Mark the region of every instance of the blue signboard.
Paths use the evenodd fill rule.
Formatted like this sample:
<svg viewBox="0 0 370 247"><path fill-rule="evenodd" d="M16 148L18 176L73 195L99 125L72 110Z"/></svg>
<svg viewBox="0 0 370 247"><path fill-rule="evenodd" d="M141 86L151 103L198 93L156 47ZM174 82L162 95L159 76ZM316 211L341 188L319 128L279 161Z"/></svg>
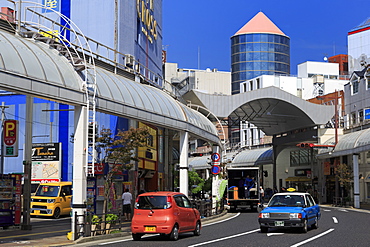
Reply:
<svg viewBox="0 0 370 247"><path fill-rule="evenodd" d="M367 120L365 119L370 119L370 109L365 109L364 112L364 119Z"/></svg>

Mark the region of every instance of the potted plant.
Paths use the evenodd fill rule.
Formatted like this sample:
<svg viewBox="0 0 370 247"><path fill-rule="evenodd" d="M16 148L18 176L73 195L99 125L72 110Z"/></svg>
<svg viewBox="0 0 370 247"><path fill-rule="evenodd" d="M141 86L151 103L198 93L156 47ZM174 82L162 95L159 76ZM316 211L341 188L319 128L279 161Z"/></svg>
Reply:
<svg viewBox="0 0 370 247"><path fill-rule="evenodd" d="M107 214L106 217L105 222L106 220L106 234L109 234L110 232L110 230L111 224L117 223L116 222L118 218L119 217L115 214Z"/></svg>
<svg viewBox="0 0 370 247"><path fill-rule="evenodd" d="M94 236L96 235L96 230L97 226L100 222L101 220L99 216L95 215L93 215L91 221L91 235Z"/></svg>

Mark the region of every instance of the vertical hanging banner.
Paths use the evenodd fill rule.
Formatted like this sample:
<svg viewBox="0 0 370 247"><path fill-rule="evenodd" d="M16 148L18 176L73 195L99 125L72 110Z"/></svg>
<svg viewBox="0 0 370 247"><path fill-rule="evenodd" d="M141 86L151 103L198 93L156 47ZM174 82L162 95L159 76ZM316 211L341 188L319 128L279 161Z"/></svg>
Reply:
<svg viewBox="0 0 370 247"><path fill-rule="evenodd" d="M17 157L18 155L18 120L6 120L4 121L3 130L3 140L5 147L4 157Z"/></svg>

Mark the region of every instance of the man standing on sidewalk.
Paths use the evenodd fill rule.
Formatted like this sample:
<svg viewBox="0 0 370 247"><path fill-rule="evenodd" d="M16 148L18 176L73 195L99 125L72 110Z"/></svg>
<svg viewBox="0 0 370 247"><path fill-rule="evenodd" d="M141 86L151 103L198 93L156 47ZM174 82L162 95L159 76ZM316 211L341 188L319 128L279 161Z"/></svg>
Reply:
<svg viewBox="0 0 370 247"><path fill-rule="evenodd" d="M129 189L126 189L124 193L122 195L123 213L125 218L125 220L130 221L131 219L131 205L132 195L129 191Z"/></svg>

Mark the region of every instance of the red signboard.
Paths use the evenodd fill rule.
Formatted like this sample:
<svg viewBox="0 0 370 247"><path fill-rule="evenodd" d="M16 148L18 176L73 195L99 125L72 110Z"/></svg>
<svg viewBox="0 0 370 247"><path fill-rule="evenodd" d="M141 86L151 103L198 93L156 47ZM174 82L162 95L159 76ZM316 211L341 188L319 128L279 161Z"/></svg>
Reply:
<svg viewBox="0 0 370 247"><path fill-rule="evenodd" d="M60 182L60 179L32 179L32 182L35 183L49 183Z"/></svg>

